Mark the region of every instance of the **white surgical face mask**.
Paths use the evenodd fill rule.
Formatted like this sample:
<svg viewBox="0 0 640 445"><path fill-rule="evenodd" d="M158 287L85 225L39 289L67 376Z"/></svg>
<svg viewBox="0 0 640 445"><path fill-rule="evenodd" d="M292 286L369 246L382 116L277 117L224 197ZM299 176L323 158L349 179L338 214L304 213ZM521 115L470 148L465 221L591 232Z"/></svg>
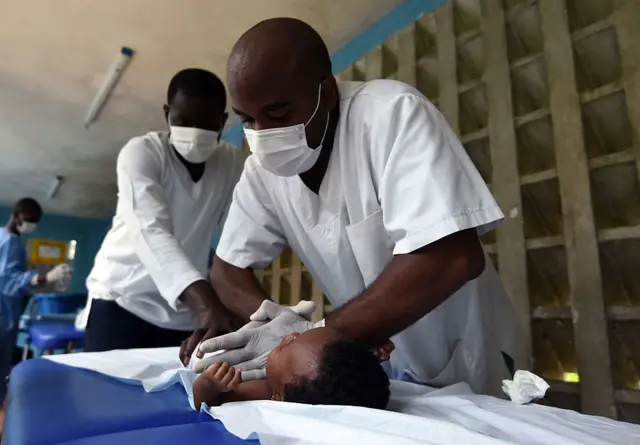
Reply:
<svg viewBox="0 0 640 445"><path fill-rule="evenodd" d="M202 163L208 160L218 147L218 141L219 133L215 131L207 130L196 128L186 127L170 126L170 142L179 154L187 161L193 163Z"/></svg>
<svg viewBox="0 0 640 445"><path fill-rule="evenodd" d="M23 221L16 227L17 231L21 234L26 234L33 233L37 228L37 223Z"/></svg>
<svg viewBox="0 0 640 445"><path fill-rule="evenodd" d="M322 83L319 87L317 105L312 115L306 123L288 127L260 130L243 129L250 149L262 167L276 175L283 177L294 176L308 171L316 162L320 154L329 123L329 115L327 114L325 129L319 145L314 149L310 148L307 142L305 128L315 116L319 108Z"/></svg>

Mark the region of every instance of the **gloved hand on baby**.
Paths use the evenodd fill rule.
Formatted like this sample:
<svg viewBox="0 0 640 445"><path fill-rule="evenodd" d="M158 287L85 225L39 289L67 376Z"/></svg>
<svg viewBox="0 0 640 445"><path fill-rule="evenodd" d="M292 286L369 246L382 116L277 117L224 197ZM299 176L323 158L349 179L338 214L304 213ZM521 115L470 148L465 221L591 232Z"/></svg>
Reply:
<svg viewBox="0 0 640 445"><path fill-rule="evenodd" d="M238 369L244 371L243 380L256 380L266 378L266 361L269 353L280 343L281 339L292 332L302 332L314 328L318 324L307 321L316 309L315 303L310 301L301 301L297 305L289 307L280 305L270 300L265 300L254 314L250 316L251 321L235 332L208 340L203 342L195 349L188 366L201 374L210 364L227 362L233 365L238 365ZM276 337L269 331L257 329L269 324L271 329L276 325L281 328L282 333L281 337ZM198 358L199 353L204 353L203 358ZM261 353L258 346L266 350Z"/></svg>
<svg viewBox="0 0 640 445"><path fill-rule="evenodd" d="M274 400L317 405L346 405L385 409L390 395L388 377L378 362L388 360L395 346L390 341L384 345L371 351L352 341L340 338L334 330L322 327L301 333L291 333L269 354L266 363L266 380L244 380L244 372L224 362L218 362L208 367L196 380L193 386L194 405L197 409L205 402L209 407L232 401L265 400Z"/></svg>
<svg viewBox="0 0 640 445"><path fill-rule="evenodd" d="M236 332L205 341L195 350L207 353L204 358L192 360L191 366L198 372L203 372L194 383L193 390L195 407L199 408L202 403L212 406L231 401L271 399L310 404L350 405L384 409L389 399L389 379L378 362L388 360L395 346L390 341L371 351L352 341L341 338L335 331L323 327L323 323L313 323L306 320L316 308L313 302L302 302L290 309L266 300L251 317L252 321Z"/></svg>

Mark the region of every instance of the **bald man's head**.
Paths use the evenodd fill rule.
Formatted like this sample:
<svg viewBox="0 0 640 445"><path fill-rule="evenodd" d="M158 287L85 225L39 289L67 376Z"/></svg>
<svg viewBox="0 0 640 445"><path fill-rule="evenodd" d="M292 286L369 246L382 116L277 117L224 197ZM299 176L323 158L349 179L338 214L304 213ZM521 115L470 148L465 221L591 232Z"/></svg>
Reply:
<svg viewBox="0 0 640 445"><path fill-rule="evenodd" d="M251 75L253 71L259 70L263 77L282 76L288 77L292 76L303 77L316 83L320 82L323 78L331 75L331 63L328 51L319 34L309 25L299 20L291 18L276 18L260 22L243 34L233 48L229 59L228 70L229 80Z"/></svg>
<svg viewBox="0 0 640 445"><path fill-rule="evenodd" d="M310 147L319 142L326 126L328 112L337 106L338 98L337 85L332 75L330 58L327 48L318 33L303 21L289 18L276 18L261 22L243 34L233 48L229 58L227 80L233 108L242 119L246 128L261 129L282 127L306 123L311 119L307 128L307 137Z"/></svg>

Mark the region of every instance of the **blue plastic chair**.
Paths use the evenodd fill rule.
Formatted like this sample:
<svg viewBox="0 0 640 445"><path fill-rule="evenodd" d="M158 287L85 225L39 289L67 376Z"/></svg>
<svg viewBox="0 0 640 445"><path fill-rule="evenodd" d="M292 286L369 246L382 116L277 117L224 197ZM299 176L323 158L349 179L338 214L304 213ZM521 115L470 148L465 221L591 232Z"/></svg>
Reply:
<svg viewBox="0 0 640 445"><path fill-rule="evenodd" d="M85 306L87 294L36 294L30 300L21 321L20 329L28 334L23 351L23 360L27 358L29 351L33 345L37 353L44 351L51 354L56 350L62 350L66 352L83 347L84 331L75 330L75 318L78 310Z"/></svg>

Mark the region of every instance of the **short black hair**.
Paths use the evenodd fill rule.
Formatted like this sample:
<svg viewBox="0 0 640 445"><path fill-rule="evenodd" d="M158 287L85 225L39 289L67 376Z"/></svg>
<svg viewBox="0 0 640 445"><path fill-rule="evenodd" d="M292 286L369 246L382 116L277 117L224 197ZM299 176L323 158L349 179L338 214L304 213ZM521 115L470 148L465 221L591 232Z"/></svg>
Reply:
<svg viewBox="0 0 640 445"><path fill-rule="evenodd" d="M213 73L209 71L197 68L188 68L177 73L170 81L167 93L167 105L171 104L178 91L188 96L195 97L200 97L206 99L210 99L220 105L222 111L226 110L226 91L223 82Z"/></svg>
<svg viewBox="0 0 640 445"><path fill-rule="evenodd" d="M34 198L27 197L21 199L14 204L12 210L14 215L21 213L26 214L30 214L41 217L43 214L43 210L41 206Z"/></svg>
<svg viewBox="0 0 640 445"><path fill-rule="evenodd" d="M284 400L288 402L318 405L339 405L356 406L379 409L385 409L390 398L389 379L375 356L369 351L360 345L350 340L335 340L325 346L320 358L315 379L301 378L296 381L285 386L284 391Z"/></svg>
<svg viewBox="0 0 640 445"><path fill-rule="evenodd" d="M256 61L266 61L267 66L275 66L269 62L275 58L279 60L278 53L283 60L291 60L287 66L294 67L293 71L286 74L306 77L318 83L325 78L332 75L332 64L330 55L327 47L319 33L307 23L294 18L281 17L268 19L260 22L252 27L241 36L232 49L229 61L239 56L243 69L247 59L255 65ZM235 63L229 63L229 68L234 69ZM259 57L263 54L268 54L268 58ZM263 69L263 65L257 65L261 68L254 69ZM275 68L283 69L282 65Z"/></svg>

